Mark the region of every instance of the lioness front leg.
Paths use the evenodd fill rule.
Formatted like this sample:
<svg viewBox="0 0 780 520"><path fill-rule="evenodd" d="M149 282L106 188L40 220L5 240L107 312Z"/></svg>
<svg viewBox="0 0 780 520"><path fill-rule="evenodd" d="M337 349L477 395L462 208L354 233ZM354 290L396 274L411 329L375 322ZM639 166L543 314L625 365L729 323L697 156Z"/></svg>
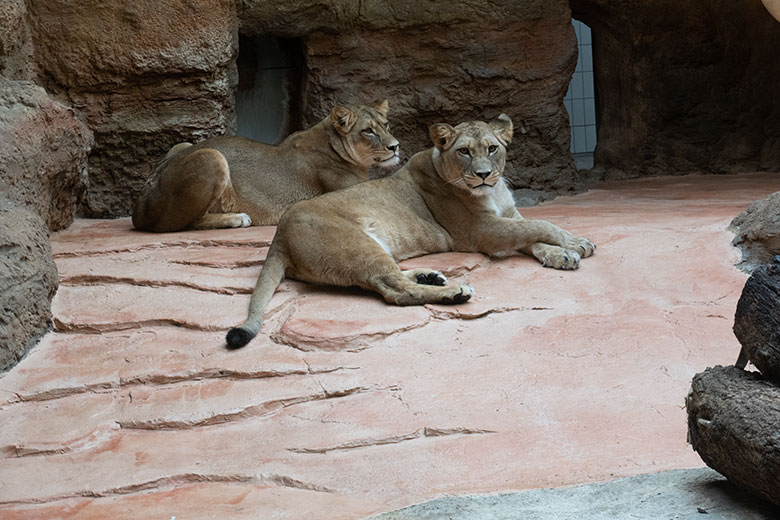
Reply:
<svg viewBox="0 0 780 520"><path fill-rule="evenodd" d="M592 255L596 246L589 240L585 238L574 237L571 233L551 223L540 220L531 220L519 218L497 218L488 220L488 225L481 229L479 235L480 239L479 244L481 251L490 254L502 253L510 251L521 251L538 259L544 266L560 269L577 269L581 259Z"/></svg>

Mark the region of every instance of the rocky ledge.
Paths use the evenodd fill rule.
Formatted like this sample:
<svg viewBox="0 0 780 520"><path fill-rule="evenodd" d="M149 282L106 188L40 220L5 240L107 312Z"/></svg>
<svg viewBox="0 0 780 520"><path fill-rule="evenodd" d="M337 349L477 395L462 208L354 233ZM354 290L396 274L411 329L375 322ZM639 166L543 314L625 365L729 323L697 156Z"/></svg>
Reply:
<svg viewBox="0 0 780 520"><path fill-rule="evenodd" d="M155 235L132 231L129 220L81 220L53 237L52 247L61 283L52 305L54 328L18 366L0 379L0 514L3 518L60 517L99 518L133 516L168 518L359 518L441 496L562 486L703 464L687 444L684 399L692 375L709 365L734 363L740 346L730 330L735 307L746 275L734 267L740 255L726 226L752 202L780 189L778 174L746 174L737 176L671 177L607 184L585 194L524 209L526 217L548 219L597 242L599 250L574 273L544 269L527 256L497 260L474 254L434 255L404 262L409 266L434 266L456 282L469 281L477 296L464 306L391 307L371 294L286 281L271 302L262 334L242 351L225 350L224 331L242 320L274 228L254 228Z"/></svg>

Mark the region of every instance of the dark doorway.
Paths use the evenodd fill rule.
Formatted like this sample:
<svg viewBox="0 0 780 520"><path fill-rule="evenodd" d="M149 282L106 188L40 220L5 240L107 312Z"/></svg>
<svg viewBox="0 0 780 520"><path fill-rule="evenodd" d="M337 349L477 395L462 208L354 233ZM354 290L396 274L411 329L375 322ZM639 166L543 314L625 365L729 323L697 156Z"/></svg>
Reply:
<svg viewBox="0 0 780 520"><path fill-rule="evenodd" d="M287 136L301 127L301 91L303 66L302 45L299 40L268 37L243 37L239 37L239 53L237 63L239 79L235 102L237 122L237 135L270 144L277 144Z"/></svg>

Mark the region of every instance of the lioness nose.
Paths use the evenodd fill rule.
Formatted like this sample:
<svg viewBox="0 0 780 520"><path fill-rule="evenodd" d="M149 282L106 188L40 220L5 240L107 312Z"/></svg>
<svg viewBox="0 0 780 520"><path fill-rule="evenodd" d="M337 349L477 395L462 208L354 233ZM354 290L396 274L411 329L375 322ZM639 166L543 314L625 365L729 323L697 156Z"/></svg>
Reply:
<svg viewBox="0 0 780 520"><path fill-rule="evenodd" d="M387 149L392 152L396 152L397 151L399 146L398 143L396 143L387 146Z"/></svg>
<svg viewBox="0 0 780 520"><path fill-rule="evenodd" d="M487 171L479 171L475 172L475 174L484 180L485 179L491 174L491 171L489 170Z"/></svg>

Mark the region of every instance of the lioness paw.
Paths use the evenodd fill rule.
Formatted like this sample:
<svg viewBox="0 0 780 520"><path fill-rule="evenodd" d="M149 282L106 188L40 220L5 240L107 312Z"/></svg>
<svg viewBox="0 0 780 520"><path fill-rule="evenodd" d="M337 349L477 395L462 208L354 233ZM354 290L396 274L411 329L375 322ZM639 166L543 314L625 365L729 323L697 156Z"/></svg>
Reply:
<svg viewBox="0 0 780 520"><path fill-rule="evenodd" d="M548 251L540 260L543 266L557 269L568 270L578 269L581 257L578 252L571 250L560 248L554 250Z"/></svg>
<svg viewBox="0 0 780 520"><path fill-rule="evenodd" d="M245 213L237 213L234 227L251 227L252 223L251 217Z"/></svg>
<svg viewBox="0 0 780 520"><path fill-rule="evenodd" d="M458 304L467 302L474 294L474 290L472 286L466 284L453 289L453 295L444 296L439 303L444 304Z"/></svg>
<svg viewBox="0 0 780 520"><path fill-rule="evenodd" d="M573 237L567 245L567 247L574 250L578 252L581 258L586 258L592 255L596 248L595 244L588 239L583 237Z"/></svg>
<svg viewBox="0 0 780 520"><path fill-rule="evenodd" d="M428 273L421 273L417 274L416 279L416 283L423 285L444 286L447 284L447 279L441 272L437 271L432 271Z"/></svg>

